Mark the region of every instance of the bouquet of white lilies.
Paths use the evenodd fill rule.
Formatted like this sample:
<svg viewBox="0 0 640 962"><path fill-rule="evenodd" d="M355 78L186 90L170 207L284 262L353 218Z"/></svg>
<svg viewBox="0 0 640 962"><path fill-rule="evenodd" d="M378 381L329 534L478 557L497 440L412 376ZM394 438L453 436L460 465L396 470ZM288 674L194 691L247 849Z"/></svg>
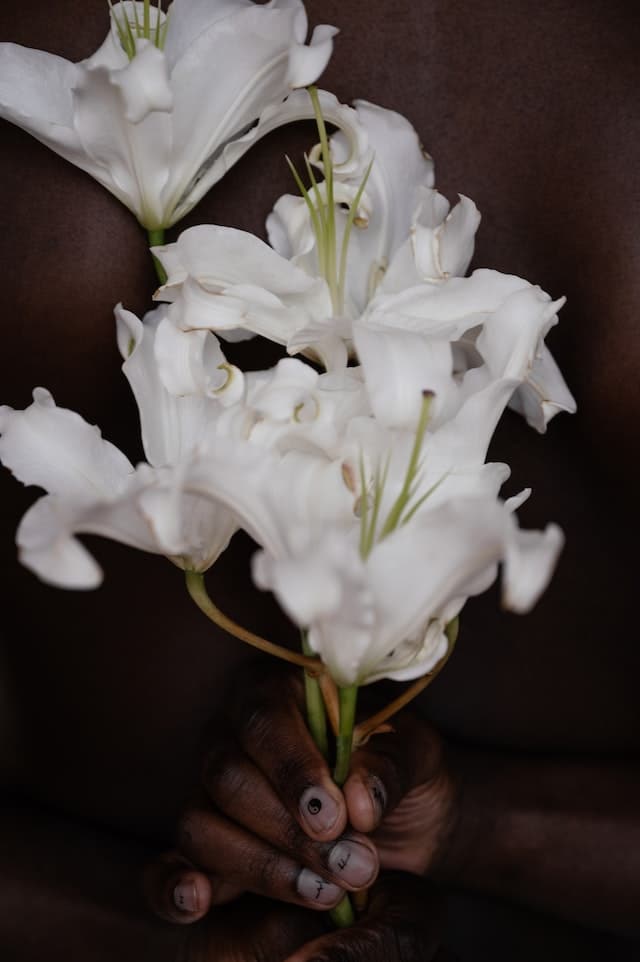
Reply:
<svg viewBox="0 0 640 962"><path fill-rule="evenodd" d="M521 278L481 268L466 276L480 217L472 200L462 196L453 208L434 187L433 166L410 123L397 113L362 100L349 107L312 86L330 58L334 27L318 26L306 45L306 16L300 0L275 0L263 6L243 0L174 0L167 14L143 1L112 6L110 34L92 58L77 64L10 44L0 44L0 113L94 176L128 206L148 232L160 282L155 307L141 320L120 304L115 309L117 339L125 373L138 405L146 462L136 466L78 414L59 407L41 386L26 411L0 407L0 458L18 480L46 491L26 513L16 534L21 561L45 582L81 590L99 586L103 573L77 535L98 534L167 557L185 572L189 593L206 614L242 639L305 667L311 727L318 742L328 753L325 711L337 737L336 780L344 780L351 751L433 678L451 652L464 602L492 585L501 564L504 607L526 613L546 588L562 544L561 530L522 531L515 513L531 491L501 501L499 491L511 472L506 464L485 462L490 441L505 408L512 407L541 433L556 412L576 407L544 340L562 304ZM268 242L231 227L197 226L164 244L164 230L177 222L257 139L280 124L315 117L320 137L300 172L291 165L298 193L278 198L267 220ZM203 578L240 527L260 546L251 571L258 587L271 590L303 636L301 653L282 648L230 622L207 595ZM222 344L257 335L283 346L289 354L268 370L244 372L227 359ZM384 678L413 683L385 710L354 728L357 688Z"/></svg>

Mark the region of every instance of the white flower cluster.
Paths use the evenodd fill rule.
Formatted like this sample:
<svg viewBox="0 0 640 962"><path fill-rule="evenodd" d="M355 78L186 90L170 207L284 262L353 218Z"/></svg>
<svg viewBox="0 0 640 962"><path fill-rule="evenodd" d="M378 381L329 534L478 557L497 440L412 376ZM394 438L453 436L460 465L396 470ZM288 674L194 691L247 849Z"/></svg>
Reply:
<svg viewBox="0 0 640 962"><path fill-rule="evenodd" d="M270 244L242 231L205 225L185 231L175 243L153 249L168 277L155 296L162 303L141 321L120 305L115 310L123 367L138 404L147 463L135 466L76 413L56 407L50 393L38 388L25 412L0 407L0 458L19 480L48 491L26 514L16 535L22 561L47 582L71 588L94 588L103 575L76 535L94 532L167 557L187 571L206 571L240 526L261 546L252 566L255 583L272 591L341 687L383 678L411 680L430 671L448 651L447 628L469 597L487 589L502 563L504 605L516 611L528 611L548 584L563 538L554 524L542 532L520 531L514 513L530 491L503 502L498 495L510 468L485 461L493 431L508 404L541 432L555 412L575 410L573 400L544 341L562 303L524 280L482 268L465 277L480 217L472 201L462 196L454 208L433 187L433 166L406 118L367 102L347 108L326 92L295 91L282 99L293 70L305 84L319 74L330 52L331 27L306 48L304 14L297 0L275 0L260 8L244 2L199 3L174 0L163 52L136 38L133 59L120 65L126 38L112 35L94 58L76 66L65 105L65 152L126 200L146 226L170 223L186 211L275 116L320 116L321 143L310 155L311 183L301 196L282 196L266 220ZM222 66L228 84L246 92L236 115L203 95L205 77L194 78L193 45L220 43L230 29L229 16L255 58L258 41L274 88L248 77L250 55ZM99 157L89 129L97 130L100 110L115 110L116 90L128 105L119 150L131 148L142 164L126 183L102 153L95 169L78 160L79 141L87 157ZM218 337L231 341L259 334L286 347L289 354L270 370L244 373L227 361ZM187 100L194 156L173 165L157 147L161 134L174 151ZM61 153L61 120L50 119L30 129ZM0 95L5 104L7 67L0 50ZM263 52L271 37L261 21L272 23L278 51ZM159 69L166 81L165 102L157 103ZM339 127L328 144L322 116ZM164 156L170 174L160 177L154 162ZM203 32L202 17L222 11ZM135 98L127 78L137 69ZM239 134L260 115L258 126Z"/></svg>

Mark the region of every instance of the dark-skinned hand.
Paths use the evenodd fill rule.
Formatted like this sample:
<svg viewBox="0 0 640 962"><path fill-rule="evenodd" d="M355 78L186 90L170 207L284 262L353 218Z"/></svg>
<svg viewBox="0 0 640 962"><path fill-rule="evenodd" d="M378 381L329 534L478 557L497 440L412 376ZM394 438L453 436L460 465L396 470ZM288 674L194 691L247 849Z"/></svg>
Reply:
<svg viewBox="0 0 640 962"><path fill-rule="evenodd" d="M301 679L297 673L262 669L260 677L246 681L233 706L231 727L218 726L212 736L199 793L180 819L177 851L168 853L147 872L147 897L159 915L183 924L200 920L213 908L249 892L312 909L326 910L338 904L345 891L354 892L371 887L381 867L421 876L439 856L453 816L455 789L443 766L441 742L432 730L407 712L394 719L393 731L375 735L354 753L349 777L342 791L333 783L329 768L314 744L305 721ZM376 933L390 912L407 931L407 946L415 934L422 947L416 958L425 958L424 938L433 942L435 928L427 904L433 897L417 879L396 875L370 892L369 908L354 930L324 935L318 946L325 952L335 943L343 954L349 940L383 939ZM378 954L353 955L371 961L414 959L409 951L386 947ZM294 956L295 962L320 957L311 944Z"/></svg>
<svg viewBox="0 0 640 962"><path fill-rule="evenodd" d="M371 890L367 910L353 925L345 929L334 929L324 914L253 896L243 896L223 908L212 908L205 917L188 926L179 952L179 962L433 962L450 958L438 947L441 924L441 901L433 887L423 880L401 873L391 873L378 879ZM164 874L156 875L159 866L149 870L146 882L152 886L161 881L184 883L186 867L177 861L172 866L167 859L163 864ZM177 922L175 906L170 898L156 905L159 915ZM162 885L154 891L163 892Z"/></svg>

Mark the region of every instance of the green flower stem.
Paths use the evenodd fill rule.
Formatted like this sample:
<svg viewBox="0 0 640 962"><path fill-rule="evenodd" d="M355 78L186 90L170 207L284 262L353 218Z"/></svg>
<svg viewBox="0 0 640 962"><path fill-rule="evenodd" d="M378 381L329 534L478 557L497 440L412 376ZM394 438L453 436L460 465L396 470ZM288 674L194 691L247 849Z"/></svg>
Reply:
<svg viewBox="0 0 640 962"><path fill-rule="evenodd" d="M308 722L311 733L316 745L327 761L329 756L329 750L327 728L327 717L320 685L317 679L305 671L305 692ZM349 895L345 895L341 901L329 914L336 928L342 928L350 926L356 920ZM302 632L302 645L305 655L309 656L311 652L306 632Z"/></svg>
<svg viewBox="0 0 640 962"><path fill-rule="evenodd" d="M345 928L351 926L355 921L355 915L350 897L346 894L341 902L333 909L329 913L332 920L336 928Z"/></svg>
<svg viewBox="0 0 640 962"><path fill-rule="evenodd" d="M342 787L347 778L350 764L358 689L357 685L339 688L340 710L340 722L337 743L336 763L334 773L334 780L338 786ZM330 914L332 920L338 928L348 927L355 921L355 917L350 897L346 894L343 899Z"/></svg>
<svg viewBox="0 0 640 962"><path fill-rule="evenodd" d="M358 685L339 688L340 710L340 720L339 733L337 739L337 746L336 763L334 773L334 780L339 787L343 785L348 775L353 738L357 700Z"/></svg>
<svg viewBox="0 0 640 962"><path fill-rule="evenodd" d="M317 678L305 670L304 676L307 717L310 731L316 745L325 759L329 759L329 750L326 713L320 685ZM308 642L306 632L302 632L302 646L304 655L308 657L312 656L312 651Z"/></svg>
<svg viewBox="0 0 640 962"><path fill-rule="evenodd" d="M319 659L306 656L270 642L239 625L219 610L208 595L204 581L204 577L201 572L185 571L186 587L192 599L204 614L219 627L240 640L266 653L302 667L311 674L318 674L323 670Z"/></svg>
<svg viewBox="0 0 640 962"><path fill-rule="evenodd" d="M164 244L165 236L165 229L149 229L147 232L149 247L160 246ZM167 275L162 265L156 256L152 254L152 258L158 279L161 285L165 284L167 280Z"/></svg>

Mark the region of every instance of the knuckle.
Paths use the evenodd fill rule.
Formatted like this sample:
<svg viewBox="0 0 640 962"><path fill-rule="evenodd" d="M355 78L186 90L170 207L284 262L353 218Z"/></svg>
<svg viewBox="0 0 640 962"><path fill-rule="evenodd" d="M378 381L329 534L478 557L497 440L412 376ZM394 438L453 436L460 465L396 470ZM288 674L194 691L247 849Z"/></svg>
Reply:
<svg viewBox="0 0 640 962"><path fill-rule="evenodd" d="M285 745L282 752L274 762L271 777L281 793L286 796L296 799L303 793L305 789L313 785L316 780L313 773L310 769L308 756L295 745Z"/></svg>
<svg viewBox="0 0 640 962"><path fill-rule="evenodd" d="M204 823L205 818L204 813L191 809L182 813L178 820L176 832L177 841L180 848L186 855L197 851L202 842L206 833Z"/></svg>
<svg viewBox="0 0 640 962"><path fill-rule="evenodd" d="M259 855L249 856L248 861L249 875L255 882L256 890L262 894L268 895L280 892L282 887L282 875L281 858L276 851L266 852L262 851Z"/></svg>
<svg viewBox="0 0 640 962"><path fill-rule="evenodd" d="M260 704L255 706L242 718L238 722L238 732L242 742L252 746L259 751L263 747L268 746L273 736L273 731L268 712L266 706Z"/></svg>
<svg viewBox="0 0 640 962"><path fill-rule="evenodd" d="M232 805L238 798L242 796L247 785L246 772L237 754L229 749L209 756L205 763L203 779L208 792L213 801L222 806Z"/></svg>
<svg viewBox="0 0 640 962"><path fill-rule="evenodd" d="M309 847L309 839L296 822L291 817L288 810L283 810L278 817L278 831L282 846L290 853L295 853L298 858L304 861L307 856L307 851Z"/></svg>

